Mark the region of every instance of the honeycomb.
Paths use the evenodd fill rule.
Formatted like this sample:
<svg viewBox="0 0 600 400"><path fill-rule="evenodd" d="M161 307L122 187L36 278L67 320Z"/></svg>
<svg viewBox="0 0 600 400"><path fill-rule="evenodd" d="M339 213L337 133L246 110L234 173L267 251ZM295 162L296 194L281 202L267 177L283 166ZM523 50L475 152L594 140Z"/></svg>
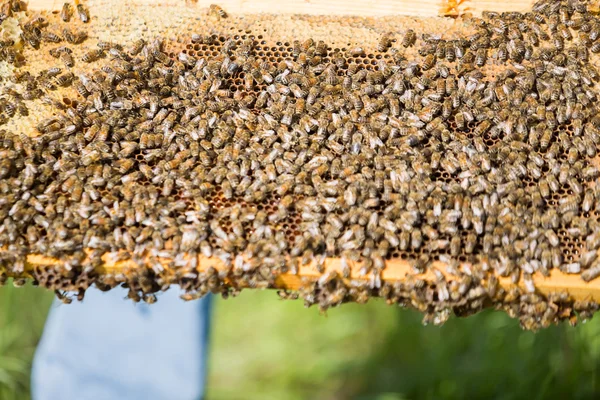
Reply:
<svg viewBox="0 0 600 400"><path fill-rule="evenodd" d="M415 228L377 234L378 224L369 225L368 217L338 205L333 166L321 174L299 178L299 182L285 192L276 176L250 190L232 190L225 172L189 186L172 179L171 188L156 185L152 177L139 172L130 183L133 195L105 186L76 196L61 177L60 196L68 205L86 201L102 205L104 211L121 199L156 192L162 209L152 206L156 216L167 215L180 227L208 209L204 229L211 233L189 252L180 251L185 233L163 237L156 231L146 234L143 218L125 216L116 230L129 232L132 238L146 235L152 244L141 249L134 244L107 248L95 245L114 233L102 227L113 222L90 222L91 217L71 228L65 215L63 224L82 242L70 247L58 238L65 226L19 225L18 238L11 237L13 216L20 199L8 196L12 188L6 183L2 190L4 223L0 242L6 250L1 253L0 281L10 275L20 285L26 278L55 291L67 303L73 291L79 300L92 284L105 291L120 284L129 288L129 298L154 302L154 294L177 283L187 292L183 297L189 301L211 291L228 297L243 288L283 286L295 276L298 293L279 292L284 299L302 297L307 305L316 304L324 310L348 301L364 302L376 295L390 303L412 306L426 313L425 322L444 323L451 311L463 316L493 305L519 317L524 327L532 329L565 319L589 318L598 306L588 299L576 300L563 292L544 293L525 275L552 275L557 269L566 274L598 269L580 257L591 257L598 246L587 245L585 238L595 236L598 222L594 167L600 140L591 141L582 131L594 131L596 76L578 92L570 113L582 117L558 118L562 110L551 93L558 76L581 81L586 69L571 71L564 67L566 61L546 61L534 97L523 96L512 103L493 101L483 112L475 106L483 101L482 96L471 99L472 103L452 108L442 131L431 125L440 111L420 116L417 126L406 95L394 95L402 101L398 114L388 106L378 107L386 121L393 115L396 124L385 135L397 135L399 148L410 140L428 159L412 158L410 171L422 170L422 180L384 192L385 178L378 187L378 168L370 166L387 161L365 159L359 174L373 182L368 212L377 220L391 211L399 215L396 225L403 223ZM82 45L70 45L75 66L66 68L49 52L65 44L40 42L39 50L26 46L20 49L24 62L3 89L4 97L27 90L16 76L28 72L31 76L43 76L50 66L74 72L74 81L119 67L119 44L126 48L143 38L148 48L159 37L161 45L145 53L166 55L176 66L191 58L205 61L205 70L212 62L240 63L231 73L220 73L218 86L210 89L261 118L272 111L256 104L265 93L288 107L301 107L312 113L290 90L258 78L241 49L251 43L250 52L262 69L273 76L305 56L308 70L324 66L316 76L324 76L329 65L335 76L319 83L333 94L320 110L340 109L334 104L343 80L361 73L381 86L387 77L382 75L387 67L394 73L418 67L412 76L406 72L421 105L450 100L454 93L475 92L481 84L496 89L495 97L507 97L528 83L515 83L519 70L537 73L534 60L502 61L498 50L486 51L483 62L479 62L481 30L486 29L490 37L508 35L513 47L522 22L543 19L555 36L566 29L578 46L577 32L595 31L568 23L582 16L596 22L596 17L585 11L585 1L575 4L550 0L536 3L531 13L486 14L462 19L408 18L409 17L361 18L331 16L231 15L225 18L189 3L170 6L168 13L155 4L134 6L92 0L84 4L90 10L91 23L80 22L75 14L67 24L60 17L59 11L41 12L45 30L59 34L65 27L88 34ZM40 143L43 149L49 133L40 131L40 122L60 118L70 110L91 108L92 96L79 93L72 85L52 85L38 98L22 101L28 110L10 116L1 127L5 152ZM336 230L336 224L357 226L352 235L367 231L372 244L355 251L348 239L344 246L328 245L326 241L310 245L314 232ZM144 138L131 136L140 148L130 155L134 173L143 165L154 171L176 157L149 156L156 144L141 149ZM449 44L466 41L463 51L473 58L471 64L435 54L440 62L424 67L432 53L427 48L442 41ZM435 215L435 198L418 191L434 185L444 195L448 217L455 210L472 217L460 217L448 230L439 215ZM430 70L463 86L440 94L427 81ZM247 139L241 138L242 149L267 143L269 151L281 144L258 130ZM364 105L343 116L360 127L379 122L371 118ZM201 117L227 118L229 111L216 102ZM529 259L522 255L539 244L553 258L547 266L540 254ZM239 250L268 233L267 251L258 247L250 252ZM515 248L514 259L494 258L490 249ZM526 195L540 203L527 215L519 201ZM81 59L95 49L106 48L105 55L88 64ZM527 101L549 96L542 110L527 109ZM579 50L563 37L564 54L577 59ZM323 123L324 133L334 135L337 128L333 115ZM59 145L75 153L77 146L65 139ZM419 210L419 223L401 222ZM404 46L408 32L416 32L415 43ZM498 181L478 181L482 170ZM281 246L285 251L273 257L269 246ZM531 47L541 54L549 39ZM585 51L590 64L598 59L593 50ZM538 134L533 121L543 121L545 129ZM591 206L581 207L584 195L591 196ZM487 120L503 128L482 128ZM243 232L242 244L224 238L238 237ZM264 173L258 166L249 167L252 174ZM518 119L507 106L523 111ZM224 152L206 151L217 160ZM183 176L187 172L176 165L171 168ZM110 163L92 161L101 170ZM465 196L471 190L489 196ZM358 85L365 94L377 89ZM503 191L504 204L493 195ZM585 126L575 126L573 120L585 120ZM476 160L463 157L465 154L478 154ZM49 182L40 183L38 190L47 189ZM490 213L486 220L472 215ZM21 246L27 236L31 249ZM198 165L198 160L186 166L190 170ZM578 198L573 212L569 201ZM441 154L435 164L431 154ZM348 171L348 179L359 171Z"/></svg>

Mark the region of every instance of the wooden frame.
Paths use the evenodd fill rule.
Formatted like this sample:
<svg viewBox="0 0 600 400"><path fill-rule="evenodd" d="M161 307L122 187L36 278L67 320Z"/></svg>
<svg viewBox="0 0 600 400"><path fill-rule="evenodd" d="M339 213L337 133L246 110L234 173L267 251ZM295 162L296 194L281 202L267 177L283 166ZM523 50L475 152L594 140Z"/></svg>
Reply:
<svg viewBox="0 0 600 400"><path fill-rule="evenodd" d="M449 5L447 0L357 0L353 1L341 0L293 0L281 2L275 2L271 0L223 0L216 2L230 13L241 14L269 13L288 14L335 15L358 15L366 17L378 17L394 15L404 15L424 17L438 17ZM537 273L534 278L538 291L543 294L555 292L568 292L573 299L600 302L600 279L587 283L583 281L579 275L569 275L554 269L547 278ZM500 3L488 0L461 1L457 6L459 11L478 14L487 9L498 11L526 11L534 1L528 0L506 0ZM299 275L283 274L276 279L276 286L295 290L300 287L303 277L315 279L320 275L313 264L299 267ZM382 275L383 281L403 281L411 271L407 262L401 260L389 262ZM131 4L151 4L168 9L169 5L178 4L184 1L191 7L207 8L213 1L196 0L132 0ZM29 0L30 10L58 10L63 5L63 0ZM130 261L114 263L106 262L102 269L107 272L115 272L137 267ZM58 261L33 255L28 257L28 267L54 265ZM221 269L225 267L220 261L201 257L198 264L201 270L211 266ZM324 266L328 270L341 270L341 261L337 259L327 259ZM507 289L512 285L509 277L499 277L500 284ZM434 275L430 272L422 277L431 281ZM358 271L353 268L352 277L360 279Z"/></svg>

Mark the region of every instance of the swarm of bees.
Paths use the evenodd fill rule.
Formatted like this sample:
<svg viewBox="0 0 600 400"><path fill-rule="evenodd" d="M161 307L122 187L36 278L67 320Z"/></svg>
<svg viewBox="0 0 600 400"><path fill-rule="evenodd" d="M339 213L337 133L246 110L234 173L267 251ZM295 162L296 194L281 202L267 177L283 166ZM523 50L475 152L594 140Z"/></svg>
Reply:
<svg viewBox="0 0 600 400"><path fill-rule="evenodd" d="M307 306L316 305L322 310L350 301L363 303L373 296L423 311L426 323L443 323L451 313L467 315L493 305L520 319L527 330L566 320L589 318L598 307L595 302L574 302L563 293L545 297L538 294L532 276L557 269L589 281L600 277L600 223L594 217L600 205L599 170L593 162L600 144L600 123L596 85L600 77L592 60L600 48L600 19L587 11L586 2L541 0L527 13L486 13L469 21L475 29L471 35L450 37L406 31L385 33L373 50L359 45L349 50L331 50L324 41L295 40L279 62L259 57L257 39L251 35L238 38L202 33L192 34L188 43L218 49L219 56L167 51L168 42L160 38L124 44L100 41L76 60L70 48L88 39L86 33L67 27L57 30L38 17L22 31L33 49L43 41L58 64L37 74L21 71L12 79L21 86L3 88L0 111L5 120L27 112L26 102L38 97L55 109L55 114L40 121L36 138L18 132L0 131L0 283L10 276L23 277L27 255L36 254L59 260L59 266L38 266L29 272L38 284L53 289L64 302L82 298L92 283L103 291L125 284L133 301L155 302L154 293L178 283L189 301L211 292L233 297L241 287L270 288L281 273L295 274L302 265L313 264L322 275L318 280L306 280L297 293L280 291L281 298L302 298ZM389 261L409 262L413 274L401 282L385 282L381 275ZM100 274L104 262L132 261L137 267L123 274ZM52 90L73 87L80 99L67 105L53 97ZM367 66L350 61L369 54L388 55ZM501 288L497 277L507 277L524 287ZM325 259L340 259L341 271L326 270ZM74 9L66 5L58 17L68 23ZM74 7L83 23L90 20L85 7ZM215 265L198 269L199 257L215 260ZM418 56L406 58L404 50L415 46ZM212 5L208 12L225 17L225 11ZM73 68L80 61L89 66L79 72ZM419 277L425 272L433 274L432 282Z"/></svg>

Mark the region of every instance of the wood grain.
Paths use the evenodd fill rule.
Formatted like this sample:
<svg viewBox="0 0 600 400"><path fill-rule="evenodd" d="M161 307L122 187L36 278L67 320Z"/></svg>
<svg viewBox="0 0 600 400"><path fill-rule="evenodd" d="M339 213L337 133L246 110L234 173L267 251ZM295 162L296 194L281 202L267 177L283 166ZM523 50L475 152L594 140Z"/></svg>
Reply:
<svg viewBox="0 0 600 400"><path fill-rule="evenodd" d="M440 15L440 10L447 0L368 0L286 0L282 1L266 0L223 0L219 1L191 0L129 0L133 7L137 4L151 4L164 7L185 2L191 7L206 8L212 3L218 4L229 13L238 14L268 13L287 14L330 15L356 15L368 17L378 17L396 15L431 17ZM528 9L534 1L530 0L505 0L501 2L489 0L466 0L458 9L478 14L485 10L504 11L523 11ZM63 0L29 0L29 9L59 10L63 4Z"/></svg>

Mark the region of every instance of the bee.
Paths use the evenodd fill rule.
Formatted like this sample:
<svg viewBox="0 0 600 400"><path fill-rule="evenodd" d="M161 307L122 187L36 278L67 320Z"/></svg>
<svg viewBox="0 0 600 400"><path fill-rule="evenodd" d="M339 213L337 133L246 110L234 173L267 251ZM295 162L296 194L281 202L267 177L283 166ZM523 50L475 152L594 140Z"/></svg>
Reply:
<svg viewBox="0 0 600 400"><path fill-rule="evenodd" d="M58 43L62 41L62 38L60 37L56 34L52 32L48 31L43 31L41 35L41 39L44 41L54 43Z"/></svg>
<svg viewBox="0 0 600 400"><path fill-rule="evenodd" d="M145 40L140 38L140 39L134 41L131 45L128 50L129 54L132 56L138 55L143 49L146 45L146 41Z"/></svg>
<svg viewBox="0 0 600 400"><path fill-rule="evenodd" d="M478 136L482 136L483 135L488 131L491 126L491 122L488 120L484 120L474 129L473 133Z"/></svg>
<svg viewBox="0 0 600 400"><path fill-rule="evenodd" d="M406 48L413 46L416 42L417 36L414 30L410 29L408 29L403 38L402 42L402 46Z"/></svg>
<svg viewBox="0 0 600 400"><path fill-rule="evenodd" d="M79 94L80 96L85 98L89 96L90 94L89 92L83 84L79 81L76 81L72 84L74 84L76 90Z"/></svg>
<svg viewBox="0 0 600 400"><path fill-rule="evenodd" d="M600 174L600 172L597 167L593 166L588 166L582 170L582 175L583 179L588 180L596 179Z"/></svg>
<svg viewBox="0 0 600 400"><path fill-rule="evenodd" d="M17 108L17 107L16 103L10 102L4 102L6 103L2 104L3 112L6 113L7 116L12 117L15 115Z"/></svg>
<svg viewBox="0 0 600 400"><path fill-rule="evenodd" d="M352 57L364 57L366 54L363 48L361 47L355 47L349 50L349 55Z"/></svg>
<svg viewBox="0 0 600 400"><path fill-rule="evenodd" d="M79 44L86 40L88 36L86 32L82 31L77 31L73 33L66 28L63 31L63 35L66 41L72 44Z"/></svg>
<svg viewBox="0 0 600 400"><path fill-rule="evenodd" d="M99 142L107 142L110 131L110 125L103 123L100 127L97 133L94 138L94 141Z"/></svg>
<svg viewBox="0 0 600 400"><path fill-rule="evenodd" d="M595 53L596 53L600 52L600 42L594 42L589 48L590 52Z"/></svg>
<svg viewBox="0 0 600 400"><path fill-rule="evenodd" d="M457 257L460 253L462 248L461 238L459 236L455 236L451 239L450 244L450 253L453 257Z"/></svg>
<svg viewBox="0 0 600 400"><path fill-rule="evenodd" d="M567 160L569 164L573 165L579 158L579 152L576 147L571 147L568 152L567 156Z"/></svg>
<svg viewBox="0 0 600 400"><path fill-rule="evenodd" d="M435 54L430 54L426 56L423 61L421 67L422 70L426 71L430 69L434 66L436 62L436 58Z"/></svg>
<svg viewBox="0 0 600 400"><path fill-rule="evenodd" d="M319 55L324 57L327 56L328 47L326 43L324 41L320 40L317 44L315 48L315 54Z"/></svg>
<svg viewBox="0 0 600 400"><path fill-rule="evenodd" d="M446 61L450 62L454 62L456 58L456 53L454 45L451 43L446 43L445 46L445 51L444 53Z"/></svg>
<svg viewBox="0 0 600 400"><path fill-rule="evenodd" d="M600 264L596 263L586 270L581 273L581 277L585 282L589 282L599 277L600 275Z"/></svg>
<svg viewBox="0 0 600 400"><path fill-rule="evenodd" d="M104 55L104 51L101 49L95 49L97 50L92 50L87 52L83 54L81 60L87 63L90 63L95 61L102 57Z"/></svg>
<svg viewBox="0 0 600 400"><path fill-rule="evenodd" d="M34 31L29 31L25 30L22 34L22 38L24 38L27 43L32 47L36 49L38 49L40 45L41 34L42 33L38 34ZM36 28L34 28L38 31L40 29Z"/></svg>
<svg viewBox="0 0 600 400"><path fill-rule="evenodd" d="M540 139L540 148L543 150L547 150L550 144L553 135L552 130L548 129L545 129Z"/></svg>
<svg viewBox="0 0 600 400"><path fill-rule="evenodd" d="M215 4L211 4L209 7L209 14L217 16L221 18L227 18L228 16L226 12L219 6Z"/></svg>
<svg viewBox="0 0 600 400"><path fill-rule="evenodd" d="M530 273L523 273L523 281L525 288L526 291L530 293L534 293L536 290L534 282Z"/></svg>
<svg viewBox="0 0 600 400"><path fill-rule="evenodd" d="M377 50L380 52L385 52L391 47L393 39L393 33L391 32L385 33L387 34L382 35L377 45Z"/></svg>
<svg viewBox="0 0 600 400"><path fill-rule="evenodd" d="M590 267L595 261L597 258L597 252L596 250L592 250L584 253L580 255L579 261L581 265L582 268L586 269Z"/></svg>
<svg viewBox="0 0 600 400"><path fill-rule="evenodd" d="M149 294L143 294L142 298L144 302L145 302L148 304L152 304L156 303L157 299L156 295L151 293Z"/></svg>
<svg viewBox="0 0 600 400"><path fill-rule="evenodd" d="M73 73L69 72L67 72L63 74L56 77L56 83L61 86L69 86L73 81L74 77Z"/></svg>
<svg viewBox="0 0 600 400"><path fill-rule="evenodd" d="M292 300L296 300L299 298L299 294L295 292L290 292L286 290L279 290L278 289L277 294L280 298L280 299L285 300L291 299Z"/></svg>
<svg viewBox="0 0 600 400"><path fill-rule="evenodd" d="M576 262L572 263L569 263L565 265L564 265L563 269L565 273L572 274L576 274L580 273L581 269L580 263Z"/></svg>
<svg viewBox="0 0 600 400"><path fill-rule="evenodd" d="M60 53L59 57L60 59L67 68L72 68L74 65L74 60L70 52L64 51Z"/></svg>
<svg viewBox="0 0 600 400"><path fill-rule="evenodd" d="M54 291L57 298L64 304L70 304L72 303L72 299L67 295L63 292L59 290L56 290Z"/></svg>
<svg viewBox="0 0 600 400"><path fill-rule="evenodd" d="M80 0L75 0L75 2L77 14L80 20L84 23L85 23L89 22L90 18L89 13L87 9L84 5L80 3Z"/></svg>
<svg viewBox="0 0 600 400"><path fill-rule="evenodd" d="M306 40L301 44L301 48L302 52L307 53L311 48L315 46L315 44L314 39L310 38Z"/></svg>
<svg viewBox="0 0 600 400"><path fill-rule="evenodd" d="M142 297L137 290L130 288L128 291L127 297L126 298L130 299L135 303L137 303L141 301L142 299Z"/></svg>
<svg viewBox="0 0 600 400"><path fill-rule="evenodd" d="M72 9L70 3L66 2L64 2L60 12L60 18L65 22L69 22L70 19L72 14Z"/></svg>
<svg viewBox="0 0 600 400"><path fill-rule="evenodd" d="M422 233L421 235L421 230L417 229L416 229L410 233L410 244L413 249L419 249L421 246L423 242Z"/></svg>
<svg viewBox="0 0 600 400"><path fill-rule="evenodd" d="M64 28L62 34L63 32L63 36L68 43L75 44L76 42L76 38L75 34L67 28Z"/></svg>
<svg viewBox="0 0 600 400"><path fill-rule="evenodd" d="M481 66L485 65L487 58L487 49L483 48L481 48L477 50L476 56L475 63L478 67L483 67Z"/></svg>
<svg viewBox="0 0 600 400"><path fill-rule="evenodd" d="M102 50L107 51L111 49L113 49L122 50L122 46L120 44L113 42L109 41L101 40L97 42L97 47ZM159 47L153 47L152 54L157 57L157 53L161 53Z"/></svg>
<svg viewBox="0 0 600 400"><path fill-rule="evenodd" d="M0 52L0 59L2 59L6 60L9 64L16 64L18 59L17 52L11 47L9 48L1 49Z"/></svg>

